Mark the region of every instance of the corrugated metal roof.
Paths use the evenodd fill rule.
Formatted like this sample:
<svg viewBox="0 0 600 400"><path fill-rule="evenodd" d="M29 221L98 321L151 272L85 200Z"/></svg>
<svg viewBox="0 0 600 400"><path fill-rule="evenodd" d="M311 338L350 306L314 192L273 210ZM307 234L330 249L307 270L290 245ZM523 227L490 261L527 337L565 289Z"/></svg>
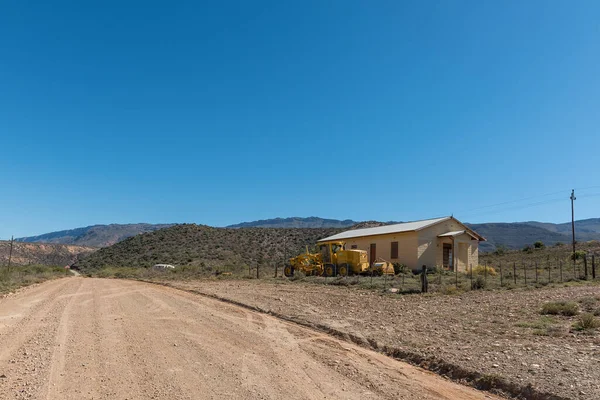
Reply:
<svg viewBox="0 0 600 400"><path fill-rule="evenodd" d="M319 240L319 242L338 240L367 236L416 231L417 231L429 226L442 222L451 218L452 217L442 217L433 219L423 220L383 226L379 227L350 230Z"/></svg>
<svg viewBox="0 0 600 400"><path fill-rule="evenodd" d="M449 232L438 235L438 237L451 237L460 235L465 233L466 231L464 230L460 230L462 231L457 231Z"/></svg>

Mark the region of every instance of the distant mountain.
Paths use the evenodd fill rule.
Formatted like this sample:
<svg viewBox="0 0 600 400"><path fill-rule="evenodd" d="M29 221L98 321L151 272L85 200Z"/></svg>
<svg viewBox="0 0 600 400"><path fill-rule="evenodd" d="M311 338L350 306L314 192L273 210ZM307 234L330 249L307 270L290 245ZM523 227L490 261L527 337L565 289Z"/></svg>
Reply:
<svg viewBox="0 0 600 400"><path fill-rule="evenodd" d="M122 224L96 225L68 230L53 232L36 236L19 238L14 239L19 242L36 243L34 242L64 244L93 247L104 247L112 245L125 239L143 233L150 232L173 226L175 224L155 224L139 223L137 224Z"/></svg>
<svg viewBox="0 0 600 400"><path fill-rule="evenodd" d="M558 242L567 243L571 242L571 223L556 224L533 221L511 223L483 223L467 225L485 237L488 241L481 244L480 251L490 251L501 245L505 246L510 249L519 249L540 240L546 244L554 244ZM66 244L96 247L106 247L122 241L133 236L171 227L175 224L129 224L121 225L113 224L111 225L97 225L52 233L31 237L15 239L22 242L40 242ZM244 228L315 229L335 230L340 231L352 229L365 228L397 223L393 221L384 222L372 221L357 222L349 219L345 220L327 219L316 217L292 217L290 218L278 218L247 222L231 225L226 227L238 229ZM581 242L592 240L600 240L600 217L576 221L576 239ZM261 230L253 230L256 234Z"/></svg>
<svg viewBox="0 0 600 400"><path fill-rule="evenodd" d="M593 218L589 219L575 221L576 236L580 241L589 240L597 240L600 229L600 218ZM537 226L551 231L571 236L572 227L570 222L557 224L547 223L542 223L534 221L524 222L529 225Z"/></svg>
<svg viewBox="0 0 600 400"><path fill-rule="evenodd" d="M79 246L58 244L14 242L13 246L11 258L11 265L25 265L36 264L58 266L72 265L80 257L88 255L97 250L93 248ZM8 265L10 250L10 241L0 241L0 266Z"/></svg>
<svg viewBox="0 0 600 400"><path fill-rule="evenodd" d="M358 223L358 222L349 219L345 220L327 219L316 217L290 217L288 218L278 218L261 220L248 222L244 222L228 226L226 228L247 228L251 227L272 228L349 228Z"/></svg>
<svg viewBox="0 0 600 400"><path fill-rule="evenodd" d="M558 242L566 243L571 240L569 236L526 223L485 223L481 224L466 224L472 229L487 239L487 241L480 244L480 251L492 251L498 246L502 245L510 249L519 249L532 244L537 241L541 241L546 244L554 244ZM596 235L600 238L600 234Z"/></svg>

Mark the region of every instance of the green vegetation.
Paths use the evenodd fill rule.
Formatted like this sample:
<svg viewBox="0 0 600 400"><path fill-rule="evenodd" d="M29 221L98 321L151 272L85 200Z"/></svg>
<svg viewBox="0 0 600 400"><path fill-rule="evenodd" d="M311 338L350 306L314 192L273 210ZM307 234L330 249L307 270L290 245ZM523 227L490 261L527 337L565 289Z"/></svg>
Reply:
<svg viewBox="0 0 600 400"><path fill-rule="evenodd" d="M257 265L264 269L274 268L275 264L283 265L285 256L290 257L305 251L307 245L312 248L318 239L337 233L340 229L278 228L241 228L237 229L217 228L192 224L183 224L129 238L110 247L101 249L85 258L78 264L85 273L90 273L106 267L124 267L147 268L159 263L166 263L181 267L204 267L204 273L213 273L218 269L237 272L242 272Z"/></svg>
<svg viewBox="0 0 600 400"><path fill-rule="evenodd" d="M0 293L8 293L20 287L42 282L51 279L59 278L71 273L62 267L52 267L40 265L32 265L30 266L20 266L8 268L3 266L0 270Z"/></svg>
<svg viewBox="0 0 600 400"><path fill-rule="evenodd" d="M582 313L579 317L577 322L573 326L574 330L586 331L593 330L600 327L600 320L590 313Z"/></svg>
<svg viewBox="0 0 600 400"><path fill-rule="evenodd" d="M576 315L579 311L579 306L576 302L570 301L556 301L546 303L542 306L541 313L548 315L555 315L572 316Z"/></svg>

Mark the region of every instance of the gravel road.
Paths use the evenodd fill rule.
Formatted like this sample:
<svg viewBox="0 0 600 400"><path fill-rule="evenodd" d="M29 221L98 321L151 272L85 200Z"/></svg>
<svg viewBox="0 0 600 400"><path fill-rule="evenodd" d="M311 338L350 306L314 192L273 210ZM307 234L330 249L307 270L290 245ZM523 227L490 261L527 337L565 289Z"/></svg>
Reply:
<svg viewBox="0 0 600 400"><path fill-rule="evenodd" d="M0 399L320 399L483 399L496 397L445 380L436 375L320 333L264 315L214 300L169 288L139 282L71 277L32 286L0 300Z"/></svg>

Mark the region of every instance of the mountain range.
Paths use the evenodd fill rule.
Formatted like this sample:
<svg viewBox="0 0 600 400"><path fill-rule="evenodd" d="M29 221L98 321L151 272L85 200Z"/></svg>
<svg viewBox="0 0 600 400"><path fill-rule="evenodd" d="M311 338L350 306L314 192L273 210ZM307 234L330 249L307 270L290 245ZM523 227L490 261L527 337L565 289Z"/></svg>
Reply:
<svg viewBox="0 0 600 400"><path fill-rule="evenodd" d="M18 242L39 243L48 243L63 244L92 247L105 247L119 242L127 238L143 233L150 232L170 227L176 224L158 224L138 223L136 224L122 224L96 225L72 229L53 232L35 236L17 238L14 240Z"/></svg>
<svg viewBox="0 0 600 400"><path fill-rule="evenodd" d="M565 223L555 224L533 221L509 223L489 223L467 224L470 228L487 238L487 242L481 244L481 251L489 251L499 246L504 246L510 249L517 249L541 241L547 244L554 244L558 242L567 243L571 242L571 223ZM136 235L171 227L177 224L140 224L121 224L97 225L74 229L48 233L41 235L15 239L20 242L30 242L63 244L93 247L104 247L109 246ZM244 222L226 227L232 229L261 228L287 228L336 229L341 230L389 224L394 222L381 222L373 221L359 222L351 220L324 219L317 217L290 217ZM600 217L576 221L576 237L578 241L600 240Z"/></svg>

